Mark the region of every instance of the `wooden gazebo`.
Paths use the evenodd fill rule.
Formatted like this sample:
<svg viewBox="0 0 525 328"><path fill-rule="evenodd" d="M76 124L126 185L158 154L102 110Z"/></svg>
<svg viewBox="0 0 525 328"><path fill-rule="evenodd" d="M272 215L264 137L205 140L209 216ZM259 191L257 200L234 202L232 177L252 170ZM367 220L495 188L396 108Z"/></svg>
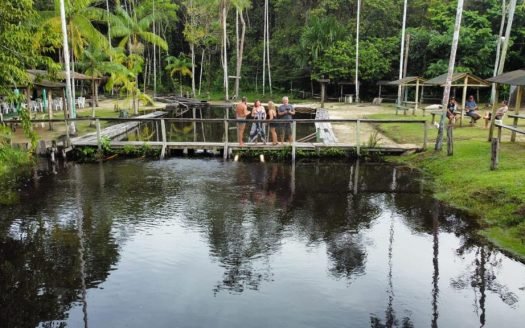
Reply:
<svg viewBox="0 0 525 328"><path fill-rule="evenodd" d="M523 92L525 85L525 69L517 70L501 74L492 78L487 79L487 81L494 83L498 85L503 84L515 86L517 87L516 94L515 111L515 115L518 115L521 107L521 103ZM498 89L496 86L496 92L494 102L493 100L492 116L494 119L497 107L498 103ZM493 134L494 124L494 120L493 118L491 121L489 136L489 140L491 140ZM512 132L511 141L515 141L515 132Z"/></svg>
<svg viewBox="0 0 525 328"><path fill-rule="evenodd" d="M460 126L462 126L463 113L465 106L467 94L467 88L470 87L476 88L489 87L490 83L472 74L468 73L454 73L452 77L452 82L451 87L462 87L463 89L461 107ZM440 86L444 86L446 82L447 77L447 73L439 76L432 79L426 81L424 85Z"/></svg>
<svg viewBox="0 0 525 328"><path fill-rule="evenodd" d="M425 79L422 78L418 76L409 76L411 77L407 77L397 80L386 83L389 85L394 85L404 87L402 88L409 87L416 87L414 103L414 111L418 109L418 106L420 102L419 95L421 94L419 93L420 87L423 88L424 86Z"/></svg>

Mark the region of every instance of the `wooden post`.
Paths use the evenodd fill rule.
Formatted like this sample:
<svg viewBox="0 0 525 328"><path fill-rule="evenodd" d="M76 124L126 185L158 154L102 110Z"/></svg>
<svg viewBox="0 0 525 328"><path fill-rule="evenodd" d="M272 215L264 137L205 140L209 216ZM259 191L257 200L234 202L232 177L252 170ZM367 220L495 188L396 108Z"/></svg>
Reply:
<svg viewBox="0 0 525 328"><path fill-rule="evenodd" d="M196 129L197 125L195 120L196 118L196 109L194 106L192 109L193 120L194 120L192 124L193 124L193 128L194 140L192 141L196 142L197 140L197 133Z"/></svg>
<svg viewBox="0 0 525 328"><path fill-rule="evenodd" d="M49 89L48 94L48 101L47 99L48 105L48 116L49 120L52 120L53 118L52 98L52 91L53 90ZM53 130L53 125L51 121L49 123L49 129L50 131Z"/></svg>
<svg viewBox="0 0 525 328"><path fill-rule="evenodd" d="M325 94L325 85L322 81L321 83L321 108L324 108Z"/></svg>
<svg viewBox="0 0 525 328"><path fill-rule="evenodd" d="M498 137L497 137L499 141L500 143L501 141L502 130L501 126L498 126Z"/></svg>
<svg viewBox="0 0 525 328"><path fill-rule="evenodd" d="M521 104L522 95L523 91L523 87L521 86L517 86L516 98L515 115L518 115L520 110ZM511 136L511 142L515 142L516 138L516 132L514 131L512 131ZM517 128L518 118L514 118L513 126Z"/></svg>
<svg viewBox="0 0 525 328"><path fill-rule="evenodd" d="M460 119L460 127L462 127L462 122L463 116L465 109L466 99L467 95L467 91L468 75L466 75L464 79L463 93L462 96L462 105ZM445 105L448 104L449 100L446 100L446 103L444 103Z"/></svg>
<svg viewBox="0 0 525 328"><path fill-rule="evenodd" d="M226 160L228 157L228 144L229 138L228 139L229 128L229 123L227 117L224 121L224 134L225 132L224 141L223 158ZM226 111L226 116L228 116L228 114Z"/></svg>
<svg viewBox="0 0 525 328"><path fill-rule="evenodd" d="M325 97L326 83L328 83L331 81L328 79L319 79L318 81L321 85L321 108L324 108Z"/></svg>
<svg viewBox="0 0 525 328"><path fill-rule="evenodd" d="M511 142L515 142L516 132L514 131L512 131L511 136ZM516 117L515 117L513 121L513 127L516 128L518 123L518 119L520 118ZM501 131L501 128L499 128L499 131ZM499 132L499 135L501 135L501 132ZM498 138L501 140L501 137Z"/></svg>
<svg viewBox="0 0 525 328"><path fill-rule="evenodd" d="M452 156L453 154L453 127L452 125L448 125L447 128L447 154L448 156Z"/></svg>
<svg viewBox="0 0 525 328"><path fill-rule="evenodd" d="M499 160L499 142L498 138L492 138L491 147L491 164L490 168L491 170L495 170L498 168Z"/></svg>
<svg viewBox="0 0 525 328"><path fill-rule="evenodd" d="M360 122L359 118L356 122L356 153L359 158L360 155Z"/></svg>
<svg viewBox="0 0 525 328"><path fill-rule="evenodd" d="M292 124L292 162L294 162L295 164L296 154L296 121L293 121Z"/></svg>
<svg viewBox="0 0 525 328"><path fill-rule="evenodd" d="M496 84L494 93L494 97L492 107L492 116L489 129L489 134L488 141L491 141L493 136L493 132L495 120L495 115L497 108L498 101L499 95L498 85Z"/></svg>
<svg viewBox="0 0 525 328"><path fill-rule="evenodd" d="M516 100L515 113L517 115L519 114L521 107L523 92L523 86L517 86Z"/></svg>
<svg viewBox="0 0 525 328"><path fill-rule="evenodd" d="M425 123L423 123L424 128L424 132L423 149L425 150L427 149L428 137L428 125L425 121ZM433 118L434 120L434 116L433 114Z"/></svg>
<svg viewBox="0 0 525 328"><path fill-rule="evenodd" d="M96 126L96 131L97 143L98 151L100 152L102 151L101 136L100 120L97 118L95 122Z"/></svg>
<svg viewBox="0 0 525 328"><path fill-rule="evenodd" d="M162 147L160 157L160 159L164 159L165 157L166 150L167 146L167 140L166 131L165 120L163 119L161 119L161 129Z"/></svg>
<svg viewBox="0 0 525 328"><path fill-rule="evenodd" d="M415 101L415 105L414 112L418 109L419 99L419 78L417 78L416 81L416 88ZM425 115L425 111L423 109L423 116Z"/></svg>

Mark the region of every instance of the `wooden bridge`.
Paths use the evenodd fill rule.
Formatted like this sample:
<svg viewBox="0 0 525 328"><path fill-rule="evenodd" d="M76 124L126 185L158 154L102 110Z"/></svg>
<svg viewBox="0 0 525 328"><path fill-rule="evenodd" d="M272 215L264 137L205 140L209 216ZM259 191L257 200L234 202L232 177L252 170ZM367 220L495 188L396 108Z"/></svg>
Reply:
<svg viewBox="0 0 525 328"><path fill-rule="evenodd" d="M76 147L85 146L102 147L102 137L111 138L109 145L116 148L128 146L141 147L145 145L161 149L161 159L165 156L167 149L200 150L205 150L222 153L225 159L229 157L233 151L248 150L278 150L291 147L292 160L295 160L297 150L307 150L319 152L323 148L337 149L354 151L360 157L366 148L366 152L379 152L385 154L400 154L410 151L420 151L427 148L427 125L425 120L382 120L360 119L315 119L279 120L280 124L291 124L293 142L274 145L270 143L246 143L241 147L238 143L229 140L230 129L234 129L237 123L250 123L254 120L217 119L167 118L160 117L155 112L149 117L122 119L116 119L102 118L96 119L97 134L86 137L71 139L71 146ZM419 124L423 126L423 133L421 145L363 145L360 139L360 125L373 123ZM184 123L191 123L195 126L199 123L212 123L222 125L224 129L221 140L209 141L198 141L194 134L194 141L174 141L168 140L166 125L174 123ZM160 126L160 134L156 141L129 141L115 140L116 135L115 131L124 131L121 124L128 124L128 131L136 127L139 122L154 122L155 126ZM329 124L334 123L346 123L355 127L355 142L338 142ZM308 124L316 127L316 140L306 141L297 140L297 124ZM100 121L113 121L126 122L118 124L118 128L111 126L104 130L100 129ZM268 123L273 121L264 121Z"/></svg>
<svg viewBox="0 0 525 328"><path fill-rule="evenodd" d="M408 120L404 119L396 120L364 119L328 119L324 118L287 120L278 120L278 124L291 124L293 142L274 145L270 143L245 143L242 147L236 142L231 141L229 136L236 128L237 123L252 123L254 120L240 120L224 118L216 119L172 118L163 117L167 112L155 112L150 114L131 118L95 118L96 132L79 137L71 138L68 144L72 147L96 147L100 150L104 141L112 148L135 147L147 147L161 149L161 158L164 158L168 150L180 149L185 150L204 150L221 153L226 160L235 152L243 150L253 150L268 151L290 149L292 160L296 158L297 150L306 150L319 152L323 149L338 149L353 152L359 157L366 153L399 154L427 149L427 125L426 120ZM361 140L361 124L384 124L384 123L407 124L417 124L422 126L422 136L420 145L401 145L397 144L385 145L378 144L368 145ZM166 127L178 123L191 123L193 127L193 141L176 141L170 140L172 135L167 133ZM134 141L122 140L130 131L138 129L143 123L152 123L156 127L155 140ZM222 126L219 140L202 141L197 139L196 130L197 125L212 124ZM339 142L331 129L331 123L343 124L353 131L355 139L351 142ZM305 124L316 130L314 139L311 133L308 139L303 138L297 139L297 124ZM33 123L64 122L64 120L32 120ZM79 118L66 121L67 122L93 120L92 118ZM101 129L101 122L116 123L106 128ZM264 123L276 122L268 120ZM14 123L19 121L10 121Z"/></svg>

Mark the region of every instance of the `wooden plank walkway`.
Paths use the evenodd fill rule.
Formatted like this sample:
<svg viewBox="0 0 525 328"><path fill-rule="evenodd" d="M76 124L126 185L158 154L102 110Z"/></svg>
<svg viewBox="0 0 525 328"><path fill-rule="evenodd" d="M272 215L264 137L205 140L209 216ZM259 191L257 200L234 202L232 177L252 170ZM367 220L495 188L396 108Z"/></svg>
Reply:
<svg viewBox="0 0 525 328"><path fill-rule="evenodd" d="M316 122L315 124L316 130L319 134L319 139L325 144L333 144L338 142L337 138L334 133L330 122ZM325 109L320 108L317 109L315 119L329 119L329 112Z"/></svg>
<svg viewBox="0 0 525 328"><path fill-rule="evenodd" d="M127 133L129 131L139 126L140 121L131 121L129 122L121 123L113 125L104 129L100 131L100 137L102 138L106 137L112 139ZM86 146L97 145L97 133L93 132L76 138L71 138L71 146ZM135 118L143 119L154 118L158 118L163 116L168 113L161 111L157 111L152 113L144 115L138 116Z"/></svg>

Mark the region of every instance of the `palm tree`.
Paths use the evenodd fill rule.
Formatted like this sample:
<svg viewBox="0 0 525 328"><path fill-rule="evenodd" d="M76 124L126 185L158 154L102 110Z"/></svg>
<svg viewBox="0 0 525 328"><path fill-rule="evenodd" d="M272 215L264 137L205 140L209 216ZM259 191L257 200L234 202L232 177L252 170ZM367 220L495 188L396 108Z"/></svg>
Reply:
<svg viewBox="0 0 525 328"><path fill-rule="evenodd" d="M137 17L137 12L144 12L136 8L132 16L121 7L116 7L116 18L112 25L112 37L120 38L119 47L123 48L127 48L129 53L142 54L144 49L144 42L150 43L160 47L164 50L168 50L168 46L165 40L161 37L149 30L154 21L155 17L152 13L146 14L142 17Z"/></svg>
<svg viewBox="0 0 525 328"><path fill-rule="evenodd" d="M123 75L128 75L128 69L120 63L110 61L109 56L107 53L98 48L90 46L84 50L78 66L83 69L85 74L91 76L92 80L92 117L95 118L95 111L96 99L98 99L98 93L97 91L98 83L96 79L101 77L107 73L119 73Z"/></svg>
<svg viewBox="0 0 525 328"><path fill-rule="evenodd" d="M104 10L95 6L100 0L78 0L74 1L58 0L54 0L54 11L44 11L40 12L42 22L33 42L36 47L45 50L50 46L53 48L62 47L64 42L59 40L68 40L68 43L71 48L71 70L74 70L74 61L81 56L84 48L88 45L103 49L107 49L109 45L108 41L105 37L92 23L96 22L104 24L108 18L108 13ZM74 84L70 90L69 98L71 98L69 105L71 116L74 118L76 114L74 110ZM69 62L64 63L66 71L67 80L70 81L69 59L64 58ZM65 31L62 31L62 21L61 10L63 10L65 25ZM66 37L60 38L62 32L67 33Z"/></svg>
<svg viewBox="0 0 525 328"><path fill-rule="evenodd" d="M128 50L128 54L134 58L134 56L138 55L142 56L144 49L144 42L150 43L159 47L166 51L168 48L166 41L155 33L148 31L154 21L155 17L154 13L145 14L145 11L140 8L135 8L131 17L127 11L120 7L117 7L115 19L112 23L112 29L111 31L112 37L120 38L119 47ZM135 115L138 115L138 105L135 96L141 93L135 89L132 93L133 97L133 106ZM135 82L142 69L142 65L140 65L141 69L139 70L135 70ZM138 83L135 83L135 86L138 90ZM139 18L138 14L142 14L143 16Z"/></svg>
<svg viewBox="0 0 525 328"><path fill-rule="evenodd" d="M182 97L182 76L192 76L192 71L191 69L192 65L188 58L184 54L180 54L178 57L172 56L166 58L167 65L165 68L169 73L172 78L175 74L179 73L179 79L180 93Z"/></svg>
<svg viewBox="0 0 525 328"><path fill-rule="evenodd" d="M93 21L104 25L108 20L108 13L103 9L94 6L101 0L83 0L69 1L65 0L65 12L68 35L73 55L76 57L80 57L84 48L88 45L104 49L109 47L108 39L93 25ZM54 33L58 36L61 32L60 9L60 0L55 0L54 12L44 11L40 12L43 21L39 30L35 36L35 44L38 46L45 46L44 40L49 40L49 32Z"/></svg>

